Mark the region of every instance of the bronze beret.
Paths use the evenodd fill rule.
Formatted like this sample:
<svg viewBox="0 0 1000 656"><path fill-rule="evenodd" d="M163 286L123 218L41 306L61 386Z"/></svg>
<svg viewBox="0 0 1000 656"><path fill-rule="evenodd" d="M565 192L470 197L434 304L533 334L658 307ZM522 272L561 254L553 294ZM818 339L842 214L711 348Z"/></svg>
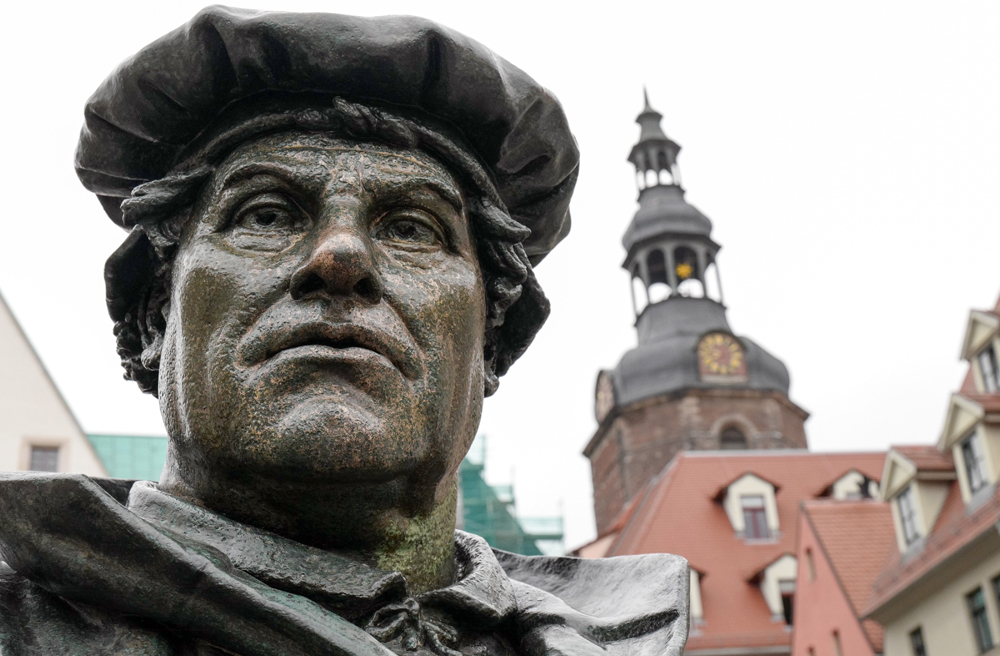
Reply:
<svg viewBox="0 0 1000 656"><path fill-rule="evenodd" d="M99 197L108 216L124 227L120 205L138 185L163 177L174 168L211 123L228 108L259 95L307 93L336 96L419 112L448 126L463 139L492 177L497 191L512 218L532 231L523 246L532 263L538 263L570 230L569 204L578 171L579 154L561 107L553 95L523 72L475 41L429 20L412 17L368 18L333 14L261 12L215 6L202 10L189 23L165 35L122 63L100 86L86 104L85 119L76 154L76 172L85 186Z"/></svg>

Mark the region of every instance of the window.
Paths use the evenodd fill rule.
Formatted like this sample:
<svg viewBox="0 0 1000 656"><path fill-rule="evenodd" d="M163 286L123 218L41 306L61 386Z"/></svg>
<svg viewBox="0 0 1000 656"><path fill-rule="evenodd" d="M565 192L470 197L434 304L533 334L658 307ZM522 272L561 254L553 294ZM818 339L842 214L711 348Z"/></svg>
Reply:
<svg viewBox="0 0 1000 656"><path fill-rule="evenodd" d="M840 636L839 631L835 630L832 633L832 637L833 649L835 656L844 656Z"/></svg>
<svg viewBox="0 0 1000 656"><path fill-rule="evenodd" d="M988 481L986 477L985 460L981 441L974 430L969 436L967 436L961 446L962 453L970 491L973 494L987 485Z"/></svg>
<svg viewBox="0 0 1000 656"><path fill-rule="evenodd" d="M913 651L913 656L927 656L927 652L924 643L921 627L918 627L909 634L911 646Z"/></svg>
<svg viewBox="0 0 1000 656"><path fill-rule="evenodd" d="M992 580L993 591L999 606L1000 604L1000 574Z"/></svg>
<svg viewBox="0 0 1000 656"><path fill-rule="evenodd" d="M48 447L32 446L31 449L29 469L33 471L54 472L58 472L58 447Z"/></svg>
<svg viewBox="0 0 1000 656"><path fill-rule="evenodd" d="M986 393L994 393L1000 391L1000 368L998 368L997 355L992 345L979 353L978 358L984 386Z"/></svg>
<svg viewBox="0 0 1000 656"><path fill-rule="evenodd" d="M988 622L984 596L982 588L978 588L966 596L973 625L973 629L980 654L986 652L993 646L991 633Z"/></svg>
<svg viewBox="0 0 1000 656"><path fill-rule="evenodd" d="M908 487L898 496L897 503L905 542L907 546L911 546L915 542L921 537L920 533L917 527L916 512L913 500L913 494L912 487Z"/></svg>
<svg viewBox="0 0 1000 656"><path fill-rule="evenodd" d="M740 430L734 427L727 427L722 432L720 438L720 446L722 450L747 449L747 442L746 438Z"/></svg>
<svg viewBox="0 0 1000 656"><path fill-rule="evenodd" d="M816 581L816 572L814 559L812 550L808 547L805 551L808 568L809 581Z"/></svg>
<svg viewBox="0 0 1000 656"><path fill-rule="evenodd" d="M763 496L759 495L745 495L741 497L744 522L744 536L748 539L765 539L769 537L769 532L767 522Z"/></svg>
<svg viewBox="0 0 1000 656"><path fill-rule="evenodd" d="M793 607L795 587L795 581L791 580L780 580L778 583L782 601L783 615L786 623L789 627L793 625Z"/></svg>

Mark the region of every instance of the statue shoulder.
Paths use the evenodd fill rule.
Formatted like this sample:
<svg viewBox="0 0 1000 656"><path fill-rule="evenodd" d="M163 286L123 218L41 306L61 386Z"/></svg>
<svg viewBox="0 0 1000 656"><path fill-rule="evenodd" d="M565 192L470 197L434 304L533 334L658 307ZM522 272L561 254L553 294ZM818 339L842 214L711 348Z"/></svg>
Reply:
<svg viewBox="0 0 1000 656"><path fill-rule="evenodd" d="M48 656L55 654L70 656L98 656L127 653L137 656L180 656L184 651L177 640L127 620L109 615L92 607L70 602L46 590L37 584L20 575L0 559L0 654L15 656Z"/></svg>

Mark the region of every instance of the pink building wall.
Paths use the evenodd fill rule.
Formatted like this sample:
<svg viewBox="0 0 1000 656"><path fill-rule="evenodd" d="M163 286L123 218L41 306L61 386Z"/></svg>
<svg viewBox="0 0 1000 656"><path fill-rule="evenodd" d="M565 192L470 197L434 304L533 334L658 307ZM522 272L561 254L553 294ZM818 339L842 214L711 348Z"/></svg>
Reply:
<svg viewBox="0 0 1000 656"><path fill-rule="evenodd" d="M792 656L874 656L874 652L811 526L805 513L800 510L798 517L798 541L797 550L798 570L794 600ZM841 654L835 651L833 632L839 635ZM815 571L814 580L811 569ZM812 564L810 568L810 552Z"/></svg>

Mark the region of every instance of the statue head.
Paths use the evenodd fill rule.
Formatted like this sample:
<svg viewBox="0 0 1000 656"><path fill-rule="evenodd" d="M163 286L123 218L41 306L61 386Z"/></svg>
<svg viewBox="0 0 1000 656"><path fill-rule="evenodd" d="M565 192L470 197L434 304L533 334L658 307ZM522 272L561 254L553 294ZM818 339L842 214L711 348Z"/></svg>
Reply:
<svg viewBox="0 0 1000 656"><path fill-rule="evenodd" d="M79 176L130 236L107 264L108 303L126 376L159 398L170 441L165 482L240 516L229 497L234 490L274 497L335 490L359 504L416 514L449 498L457 469L476 432L483 399L497 389L498 379L527 347L549 311L531 268L569 231L568 203L577 171L577 152L557 102L531 79L475 42L421 19L256 13L212 7L126 61L91 98L77 156ZM276 508L273 522L297 530L290 514ZM361 523L342 534L365 533Z"/></svg>

